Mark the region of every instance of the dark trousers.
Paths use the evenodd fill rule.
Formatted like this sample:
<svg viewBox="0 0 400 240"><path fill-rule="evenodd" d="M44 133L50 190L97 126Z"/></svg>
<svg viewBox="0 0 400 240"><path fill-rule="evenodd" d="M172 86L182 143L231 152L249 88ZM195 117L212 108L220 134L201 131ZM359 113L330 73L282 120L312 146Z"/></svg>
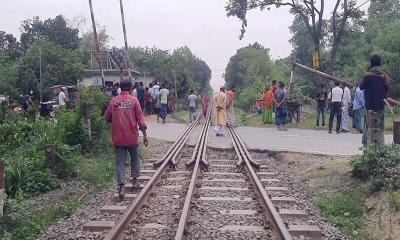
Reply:
<svg viewBox="0 0 400 240"><path fill-rule="evenodd" d="M317 126L319 126L320 115L322 115L322 126L325 126L325 106L323 105L318 105L317 112Z"/></svg>
<svg viewBox="0 0 400 240"><path fill-rule="evenodd" d="M119 185L125 183L125 165L127 157L127 153L129 153L131 158L131 176L136 178L139 177L140 173L140 162L138 152L138 146L128 147L121 147L115 146L116 165L117 179Z"/></svg>
<svg viewBox="0 0 400 240"><path fill-rule="evenodd" d="M329 131L332 131L333 125L333 121L336 115L337 120L336 127L336 132L339 132L340 130L341 119L342 111L342 103L340 102L332 102L330 106L330 110L329 127Z"/></svg>
<svg viewBox="0 0 400 240"><path fill-rule="evenodd" d="M362 118L364 117L364 108L360 108L360 109L353 110L353 127L359 131L361 133L363 130Z"/></svg>

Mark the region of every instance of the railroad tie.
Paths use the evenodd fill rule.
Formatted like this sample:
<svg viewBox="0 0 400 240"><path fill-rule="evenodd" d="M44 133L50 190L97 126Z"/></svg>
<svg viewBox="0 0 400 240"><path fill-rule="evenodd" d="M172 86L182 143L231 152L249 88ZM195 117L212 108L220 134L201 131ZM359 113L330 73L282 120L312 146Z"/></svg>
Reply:
<svg viewBox="0 0 400 240"><path fill-rule="evenodd" d="M115 224L115 222L113 221L89 221L84 224L83 229L84 231L93 232L102 232L110 230Z"/></svg>

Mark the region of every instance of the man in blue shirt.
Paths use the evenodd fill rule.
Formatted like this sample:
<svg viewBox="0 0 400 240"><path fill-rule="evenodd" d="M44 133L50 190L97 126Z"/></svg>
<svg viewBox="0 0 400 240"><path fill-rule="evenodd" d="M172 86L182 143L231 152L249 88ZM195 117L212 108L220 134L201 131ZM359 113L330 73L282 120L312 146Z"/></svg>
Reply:
<svg viewBox="0 0 400 240"><path fill-rule="evenodd" d="M354 128L360 133L364 132L363 131L362 116L364 116L365 103L364 96L364 91L361 90L359 86L357 86L355 91L355 95L353 103L353 118Z"/></svg>

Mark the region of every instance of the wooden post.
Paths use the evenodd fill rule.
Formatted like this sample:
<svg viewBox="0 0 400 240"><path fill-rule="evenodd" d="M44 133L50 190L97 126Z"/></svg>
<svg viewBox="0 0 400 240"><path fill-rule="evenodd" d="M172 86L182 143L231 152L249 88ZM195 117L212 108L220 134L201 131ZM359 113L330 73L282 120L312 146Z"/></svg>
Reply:
<svg viewBox="0 0 400 240"><path fill-rule="evenodd" d="M0 159L0 218L3 217L3 211L4 203L6 198L5 187L5 176L4 171L5 173L4 161L1 161Z"/></svg>
<svg viewBox="0 0 400 240"><path fill-rule="evenodd" d="M380 121L379 114L370 110L368 112L368 123L367 121L368 127L368 138L367 143L370 144L379 145L381 146L385 144L384 137L384 132L381 131L380 127L381 123Z"/></svg>
<svg viewBox="0 0 400 240"><path fill-rule="evenodd" d="M394 119L393 124L393 143L396 144L400 144L400 121L395 121Z"/></svg>

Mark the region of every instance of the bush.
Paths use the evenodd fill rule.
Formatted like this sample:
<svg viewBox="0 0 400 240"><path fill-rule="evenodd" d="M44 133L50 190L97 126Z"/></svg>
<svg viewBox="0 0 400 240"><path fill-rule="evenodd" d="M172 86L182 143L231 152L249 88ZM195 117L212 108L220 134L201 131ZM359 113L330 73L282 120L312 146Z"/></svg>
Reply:
<svg viewBox="0 0 400 240"><path fill-rule="evenodd" d="M48 144L52 144L56 143L54 128L54 123L45 120L35 121L31 121L23 119L8 121L1 125L0 138L0 159L4 160L6 165L6 191L11 196L18 194L22 194L35 195L36 193L43 192L56 188L59 184L56 176L46 166L45 148Z"/></svg>
<svg viewBox="0 0 400 240"><path fill-rule="evenodd" d="M396 145L388 145L386 146L372 146L364 150L363 155L357 158L352 161L352 173L354 177L364 180L370 180L370 186L372 191L378 191L382 189L400 189L400 146Z"/></svg>

